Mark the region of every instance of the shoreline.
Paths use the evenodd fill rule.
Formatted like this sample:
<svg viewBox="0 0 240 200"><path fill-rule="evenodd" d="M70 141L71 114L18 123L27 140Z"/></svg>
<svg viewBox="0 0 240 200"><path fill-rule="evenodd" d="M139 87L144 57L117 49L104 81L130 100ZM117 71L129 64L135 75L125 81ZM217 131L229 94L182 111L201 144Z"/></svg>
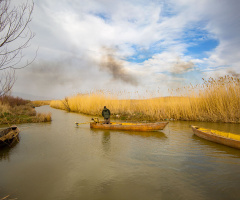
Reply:
<svg viewBox="0 0 240 200"><path fill-rule="evenodd" d="M112 114L110 119L117 120L119 120L127 122L148 122L165 121L180 121L197 122L205 122L216 123L233 124L240 124L240 122L231 122L217 121L199 120L195 120L177 119L172 118L168 119L169 118L163 119L152 119L151 116L142 115L138 115L134 114L133 115L123 114ZM92 117L93 116L102 118L102 116L97 114L85 113L73 111L70 111L66 109L53 107L50 105L48 105L52 108L65 111L67 112L80 114L90 116Z"/></svg>
<svg viewBox="0 0 240 200"><path fill-rule="evenodd" d="M35 108L35 106L30 102L25 103L20 105L11 105L8 103L4 103L0 104L0 125L10 125L15 124L30 123L34 123L51 122L51 113L38 113Z"/></svg>

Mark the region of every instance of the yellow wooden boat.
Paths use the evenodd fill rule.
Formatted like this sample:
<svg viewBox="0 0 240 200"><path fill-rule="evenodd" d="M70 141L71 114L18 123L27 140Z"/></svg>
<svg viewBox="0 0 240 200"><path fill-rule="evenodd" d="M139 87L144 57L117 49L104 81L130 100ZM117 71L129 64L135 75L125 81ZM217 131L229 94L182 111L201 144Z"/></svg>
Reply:
<svg viewBox="0 0 240 200"><path fill-rule="evenodd" d="M17 141L18 141L19 138L18 138L20 130L19 130L17 126L13 125L15 126L12 126L1 131L0 134L0 147L8 146L10 147Z"/></svg>
<svg viewBox="0 0 240 200"><path fill-rule="evenodd" d="M117 130L137 131L152 131L163 130L166 126L168 123L169 122L165 122L147 123L121 123L115 122L108 124L103 124L103 122L98 122L100 123L95 122L91 122L90 124L90 128L99 129Z"/></svg>
<svg viewBox="0 0 240 200"><path fill-rule="evenodd" d="M231 133L223 132L215 130L208 129L202 128L195 126L191 126L194 134L201 138L217 143L225 145L231 147L235 148L240 149L240 135L235 134Z"/></svg>

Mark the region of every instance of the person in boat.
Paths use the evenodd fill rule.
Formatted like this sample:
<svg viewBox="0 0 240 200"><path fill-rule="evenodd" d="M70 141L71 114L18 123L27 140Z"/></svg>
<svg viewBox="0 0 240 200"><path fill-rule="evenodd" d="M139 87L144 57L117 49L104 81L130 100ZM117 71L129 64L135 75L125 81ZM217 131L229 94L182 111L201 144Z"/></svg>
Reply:
<svg viewBox="0 0 240 200"><path fill-rule="evenodd" d="M104 124L110 124L110 114L111 114L109 109L108 108L107 109L105 105L104 108L102 112L102 116L104 117Z"/></svg>

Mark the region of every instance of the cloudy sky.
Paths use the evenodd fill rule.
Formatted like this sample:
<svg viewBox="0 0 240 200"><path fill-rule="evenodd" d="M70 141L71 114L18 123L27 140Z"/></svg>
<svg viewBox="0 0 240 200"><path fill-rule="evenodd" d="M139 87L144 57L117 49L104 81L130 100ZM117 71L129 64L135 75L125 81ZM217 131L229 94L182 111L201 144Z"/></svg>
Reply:
<svg viewBox="0 0 240 200"><path fill-rule="evenodd" d="M28 94L40 97L53 98L61 98L81 92L87 92L97 90L124 91L132 91L158 90L164 96L169 95L168 91L185 85L201 83L201 78L214 77L233 73L240 74L240 0L120 0L74 0L70 1L64 0L34 0L35 5L30 28L36 35L31 42L31 46L24 51L26 57L32 58L38 48L36 60L29 66L16 72L17 80L12 91L18 94Z"/></svg>

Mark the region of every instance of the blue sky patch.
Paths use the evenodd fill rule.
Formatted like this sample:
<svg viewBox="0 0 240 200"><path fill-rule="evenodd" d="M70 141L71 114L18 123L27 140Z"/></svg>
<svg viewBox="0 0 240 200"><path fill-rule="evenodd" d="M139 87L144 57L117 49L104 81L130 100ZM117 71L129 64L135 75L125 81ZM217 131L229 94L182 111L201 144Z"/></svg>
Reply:
<svg viewBox="0 0 240 200"><path fill-rule="evenodd" d="M93 13L94 15L102 19L107 23L109 23L111 21L111 17L107 14L102 12L103 13L98 12L100 13Z"/></svg>
<svg viewBox="0 0 240 200"><path fill-rule="evenodd" d="M189 55L193 57L201 59L202 58L206 57L206 53L213 50L219 45L219 41L211 36L206 30L203 30L196 27L197 28L188 29L188 30L184 32L184 35L183 42L187 44L189 46L187 47L185 55Z"/></svg>
<svg viewBox="0 0 240 200"><path fill-rule="evenodd" d="M127 58L127 61L130 62L137 63L141 63L148 59L152 58L153 55L158 54L164 51L165 50L164 48L160 48L159 41L153 44L148 48L141 47L141 46L134 45L130 46L135 50L135 54Z"/></svg>
<svg viewBox="0 0 240 200"><path fill-rule="evenodd" d="M201 59L201 56L207 52L211 51L216 48L219 44L219 41L214 39L209 39L205 40L201 40L191 46L187 48L187 52L193 56L196 57L200 57Z"/></svg>

